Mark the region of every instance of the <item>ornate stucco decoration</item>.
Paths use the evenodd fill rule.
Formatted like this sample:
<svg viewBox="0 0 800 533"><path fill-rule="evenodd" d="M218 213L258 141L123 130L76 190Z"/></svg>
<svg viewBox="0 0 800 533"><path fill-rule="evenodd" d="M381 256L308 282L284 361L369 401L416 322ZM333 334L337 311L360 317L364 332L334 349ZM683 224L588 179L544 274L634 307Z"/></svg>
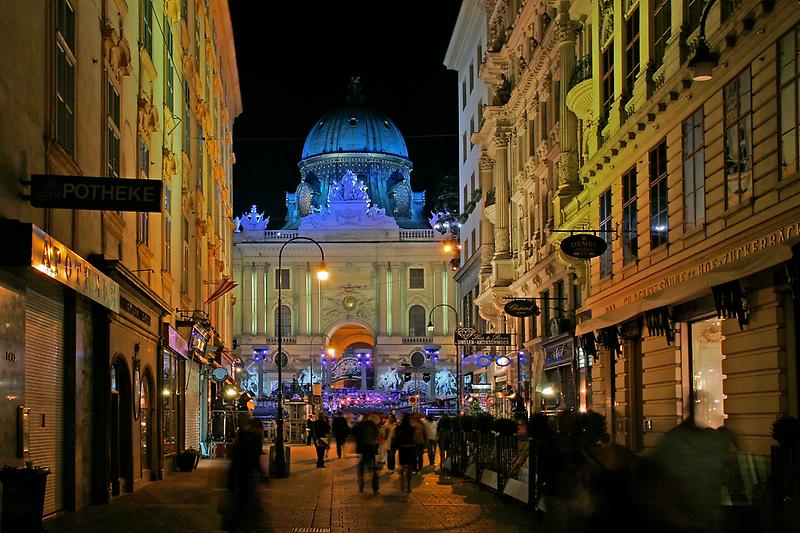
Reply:
<svg viewBox="0 0 800 533"><path fill-rule="evenodd" d="M606 45L613 36L614 22L614 13L613 0L605 0L602 4L600 8L601 31L600 32L601 37L600 42L601 49L605 48Z"/></svg>
<svg viewBox="0 0 800 533"><path fill-rule="evenodd" d="M145 136L153 133L159 129L159 115L156 106L153 105L149 98L140 96L139 100L138 115L138 131Z"/></svg>
<svg viewBox="0 0 800 533"><path fill-rule="evenodd" d="M362 285L348 284L331 293L325 294L325 310L326 316L332 324L344 320L354 320L373 325L375 318L375 299L369 289L374 283L371 270L368 275L359 274L358 269L350 268L346 269L352 277L367 283L363 287L370 287L362 291Z"/></svg>
<svg viewBox="0 0 800 533"><path fill-rule="evenodd" d="M163 157L162 160L163 161L162 168L162 176L164 180L168 180L177 173L177 162L172 151L168 147L164 146L162 150Z"/></svg>
<svg viewBox="0 0 800 533"><path fill-rule="evenodd" d="M265 231L269 222L270 217L264 217L264 213L258 213L256 205L252 205L250 211L242 215L242 217L235 217L233 220L235 228L234 231L237 232Z"/></svg>
<svg viewBox="0 0 800 533"><path fill-rule="evenodd" d="M386 214L385 210L374 206L369 207L370 199L366 186L354 173L348 171L342 178L333 182L329 189L326 206L312 212L300 220L300 230L310 229L355 228L376 229L399 229L398 223Z"/></svg>

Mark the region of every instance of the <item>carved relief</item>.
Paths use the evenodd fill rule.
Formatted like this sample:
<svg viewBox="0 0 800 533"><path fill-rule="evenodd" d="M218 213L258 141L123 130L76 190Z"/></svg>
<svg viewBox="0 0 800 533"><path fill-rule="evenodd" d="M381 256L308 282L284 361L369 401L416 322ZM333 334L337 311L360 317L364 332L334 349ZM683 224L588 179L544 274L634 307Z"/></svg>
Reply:
<svg viewBox="0 0 800 533"><path fill-rule="evenodd" d="M159 115L155 106L145 97L140 97L139 102L137 122L138 124L138 131L145 136L153 133L159 129Z"/></svg>
<svg viewBox="0 0 800 533"><path fill-rule="evenodd" d="M601 45L601 48L604 48L607 42L613 37L614 23L614 15L613 0L605 0L600 8L601 29L600 33L601 37L600 41Z"/></svg>

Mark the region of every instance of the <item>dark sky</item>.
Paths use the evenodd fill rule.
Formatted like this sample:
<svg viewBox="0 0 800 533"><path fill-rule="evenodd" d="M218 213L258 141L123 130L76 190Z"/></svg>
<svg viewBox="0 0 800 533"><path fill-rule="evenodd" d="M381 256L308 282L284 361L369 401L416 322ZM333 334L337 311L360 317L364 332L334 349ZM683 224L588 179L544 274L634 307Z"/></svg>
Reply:
<svg viewBox="0 0 800 533"><path fill-rule="evenodd" d="M324 1L281 2L258 0L230 0L244 113L236 119L234 129L234 216L239 216L254 203L271 218L270 228L280 227L285 216L284 191L294 191L301 178L297 166L305 138L313 125L326 111L343 105L348 80L354 75L360 75L367 106L383 111L396 123L405 138L414 167L411 180L414 190L430 190L433 182L443 174L456 175L458 162L457 74L442 64L460 7L460 0Z"/></svg>

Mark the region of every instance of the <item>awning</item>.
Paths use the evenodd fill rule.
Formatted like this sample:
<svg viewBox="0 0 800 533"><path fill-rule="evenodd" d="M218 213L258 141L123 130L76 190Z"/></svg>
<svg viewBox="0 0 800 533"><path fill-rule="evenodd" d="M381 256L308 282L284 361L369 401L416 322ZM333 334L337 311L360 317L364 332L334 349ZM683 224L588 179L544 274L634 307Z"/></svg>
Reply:
<svg viewBox="0 0 800 533"><path fill-rule="evenodd" d="M692 271L679 271L678 275L688 273L687 279L683 279L666 288L596 317L582 322L576 326L575 336L618 324L647 311L664 306L680 304L711 292L711 287L717 285L746 277L778 265L792 258L792 245L799 240L795 237L759 251L743 258L726 264L703 274L692 275Z"/></svg>

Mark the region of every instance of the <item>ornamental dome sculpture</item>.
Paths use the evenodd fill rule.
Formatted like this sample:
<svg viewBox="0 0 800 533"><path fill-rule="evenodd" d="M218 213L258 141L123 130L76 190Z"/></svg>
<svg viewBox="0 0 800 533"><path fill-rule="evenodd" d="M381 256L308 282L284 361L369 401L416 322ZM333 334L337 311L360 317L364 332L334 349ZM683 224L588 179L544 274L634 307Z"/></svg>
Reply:
<svg viewBox="0 0 800 533"><path fill-rule="evenodd" d="M413 167L404 138L392 120L382 112L364 107L359 78L352 78L349 86L346 105L328 112L315 122L307 136L298 166L301 174L301 181L295 192L286 194L287 215L285 229L298 229L303 218L327 210L330 188L351 172L365 186L368 197L367 208L384 210L387 216L394 218L400 228L413 229L430 227L423 214L426 193L412 191L410 175Z"/></svg>

